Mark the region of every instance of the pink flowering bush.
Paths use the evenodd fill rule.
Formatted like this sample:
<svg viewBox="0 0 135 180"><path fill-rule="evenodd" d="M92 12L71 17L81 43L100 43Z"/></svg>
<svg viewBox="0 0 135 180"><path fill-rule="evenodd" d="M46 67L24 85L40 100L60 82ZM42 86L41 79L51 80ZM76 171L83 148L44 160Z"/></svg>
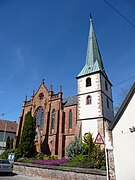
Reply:
<svg viewBox="0 0 135 180"><path fill-rule="evenodd" d="M45 165L52 166L58 166L62 164L66 163L69 161L66 159L58 159L56 160L33 160L32 163L33 164Z"/></svg>

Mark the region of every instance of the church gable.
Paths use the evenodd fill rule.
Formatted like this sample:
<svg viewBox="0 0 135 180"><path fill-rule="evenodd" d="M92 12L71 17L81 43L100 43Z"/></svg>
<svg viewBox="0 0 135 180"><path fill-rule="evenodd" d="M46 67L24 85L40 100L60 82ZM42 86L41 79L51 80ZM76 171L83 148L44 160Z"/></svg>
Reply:
<svg viewBox="0 0 135 180"><path fill-rule="evenodd" d="M44 99L48 99L48 96L49 92L45 85L44 86L44 81L42 81L42 83L38 89L34 96L34 100L39 100L40 101Z"/></svg>
<svg viewBox="0 0 135 180"><path fill-rule="evenodd" d="M33 94L31 101L32 101L33 111L33 115L35 115L36 110L41 107L44 109L44 106L45 108L49 98L49 92L45 85L44 86L44 82L43 80L40 86L35 94Z"/></svg>

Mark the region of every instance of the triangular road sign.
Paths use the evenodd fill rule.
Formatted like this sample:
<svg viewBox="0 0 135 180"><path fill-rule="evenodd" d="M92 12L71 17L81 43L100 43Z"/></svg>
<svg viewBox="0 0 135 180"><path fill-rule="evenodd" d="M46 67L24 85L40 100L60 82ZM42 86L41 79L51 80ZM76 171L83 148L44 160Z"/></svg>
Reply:
<svg viewBox="0 0 135 180"><path fill-rule="evenodd" d="M104 141L100 133L98 132L96 139L95 138L94 144L104 144Z"/></svg>

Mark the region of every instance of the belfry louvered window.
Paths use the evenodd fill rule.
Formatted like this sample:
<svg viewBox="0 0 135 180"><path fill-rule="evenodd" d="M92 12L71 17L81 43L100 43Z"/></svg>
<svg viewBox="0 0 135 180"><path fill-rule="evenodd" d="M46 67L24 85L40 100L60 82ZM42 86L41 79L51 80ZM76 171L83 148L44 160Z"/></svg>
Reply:
<svg viewBox="0 0 135 180"><path fill-rule="evenodd" d="M71 130L72 126L72 110L70 108L69 113L69 127Z"/></svg>
<svg viewBox="0 0 135 180"><path fill-rule="evenodd" d="M52 113L52 119L51 128L54 129L55 122L56 114L55 110L53 110Z"/></svg>
<svg viewBox="0 0 135 180"><path fill-rule="evenodd" d="M92 86L91 85L91 78L87 78L86 81L86 87Z"/></svg>
<svg viewBox="0 0 135 180"><path fill-rule="evenodd" d="M35 115L36 119L36 125L38 125L40 129L43 129L44 121L44 111L42 107L39 107L36 111Z"/></svg>

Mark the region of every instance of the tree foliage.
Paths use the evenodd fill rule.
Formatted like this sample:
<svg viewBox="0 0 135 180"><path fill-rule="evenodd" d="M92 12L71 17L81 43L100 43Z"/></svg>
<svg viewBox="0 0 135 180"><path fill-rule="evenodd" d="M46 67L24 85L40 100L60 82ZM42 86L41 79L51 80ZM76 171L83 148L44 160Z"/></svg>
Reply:
<svg viewBox="0 0 135 180"><path fill-rule="evenodd" d="M68 158L72 159L70 158L74 158L74 157L83 153L83 144L78 141L80 140L76 137L75 136L75 140L70 143L67 147L66 150L66 156L67 154Z"/></svg>
<svg viewBox="0 0 135 180"><path fill-rule="evenodd" d="M85 152L87 154L88 158L89 162L90 161L92 152L93 152L95 145L93 142L93 140L92 136L90 132L87 133L86 132L83 138L83 140Z"/></svg>
<svg viewBox="0 0 135 180"><path fill-rule="evenodd" d="M66 150L66 153L68 157L70 160L67 166L75 167L90 168L96 168L105 170L106 168L105 153L104 149L101 149L100 145L96 145L94 144L92 134L89 132L84 135L82 143L78 138L77 140L77 138L69 144Z"/></svg>
<svg viewBox="0 0 135 180"><path fill-rule="evenodd" d="M29 157L27 158L34 156L34 155L36 152L36 148L34 143L36 128L36 121L35 117L32 117L31 112L30 110L26 115L25 117L24 124L22 132L22 134L19 146L19 151L21 156L24 157Z"/></svg>
<svg viewBox="0 0 135 180"><path fill-rule="evenodd" d="M101 169L105 170L106 166L105 151L104 149L101 149L100 145L95 145L94 149L91 156L91 161L93 165L93 168Z"/></svg>

